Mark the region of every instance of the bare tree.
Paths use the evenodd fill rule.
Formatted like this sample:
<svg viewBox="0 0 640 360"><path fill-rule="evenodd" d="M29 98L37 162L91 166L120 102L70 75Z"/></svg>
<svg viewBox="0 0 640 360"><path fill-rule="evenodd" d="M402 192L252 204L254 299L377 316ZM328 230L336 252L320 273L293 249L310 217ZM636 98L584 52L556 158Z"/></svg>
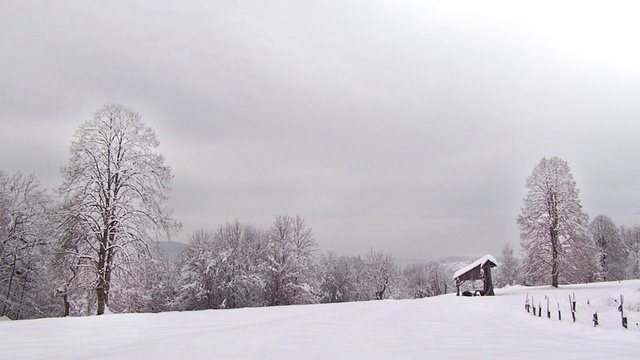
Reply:
<svg viewBox="0 0 640 360"><path fill-rule="evenodd" d="M214 297L215 285L212 278L209 274L210 270L210 264L215 255L213 251L214 236L212 232L204 230L198 230L191 235L189 239L189 244L187 248L181 255L178 261L178 268L181 277L180 281L179 300L185 310L198 310L215 308L214 303Z"/></svg>
<svg viewBox="0 0 640 360"><path fill-rule="evenodd" d="M546 276L550 276L551 286L558 287L563 264L567 269L576 268L592 267L591 263L585 261L590 259L593 246L589 247L587 233L588 215L583 212L579 197L579 192L567 162L557 157L548 158L544 158L537 164L526 182L527 193L524 199L524 203L517 221L521 234L521 245L524 255L524 268L529 280L535 283L543 283ZM598 269L586 269L594 272Z"/></svg>
<svg viewBox="0 0 640 360"><path fill-rule="evenodd" d="M627 250L621 238L620 231L610 218L604 215L599 215L593 219L589 227L593 239L599 251L600 265L602 269L602 274L603 280L622 280L626 278L627 272Z"/></svg>
<svg viewBox="0 0 640 360"><path fill-rule="evenodd" d="M266 274L265 278L267 298L267 304L271 306L317 302L319 298L316 291L317 287L315 283L315 266L317 246L311 231L300 217L293 218L288 216L277 216L267 236L268 242L266 253Z"/></svg>
<svg viewBox="0 0 640 360"><path fill-rule="evenodd" d="M50 218L52 200L40 187L39 180L33 175L25 175L19 172L12 176L0 172L0 316L7 316L13 319L31 318L55 315L55 300L53 296L54 288L52 274L47 268L51 258L52 228Z"/></svg>
<svg viewBox="0 0 640 360"><path fill-rule="evenodd" d="M263 232L250 225L241 224L238 220L221 226L214 235L214 253L210 263L209 271L215 282L215 303L217 308L232 308L263 305L264 301L264 282L262 278L264 267L266 246Z"/></svg>
<svg viewBox="0 0 640 360"><path fill-rule="evenodd" d="M395 264L395 259L391 254L381 251L375 251L371 248L365 258L366 280L369 290L374 293L374 298L378 300L384 299L388 297L389 289L393 284L396 279L399 272L398 268Z"/></svg>
<svg viewBox="0 0 640 360"><path fill-rule="evenodd" d="M433 296L432 285L433 285L431 277L425 265L417 265L415 264L403 269L402 273L404 278L406 291L405 296L412 298L421 298Z"/></svg>
<svg viewBox="0 0 640 360"><path fill-rule="evenodd" d="M156 152L159 143L153 130L143 124L139 114L132 110L116 104L107 104L96 112L94 118L81 125L76 132L71 147L69 164L62 169L64 182L61 188L66 210L64 226L78 230L87 235L78 238L79 258L93 267L94 283L98 315L103 314L109 302L109 292L112 278L117 270L126 275L129 262L144 254L148 255L148 246L150 242L169 235L181 226L173 219L172 213L166 206L172 177L170 168L164 164L164 158Z"/></svg>
<svg viewBox="0 0 640 360"><path fill-rule="evenodd" d="M514 249L510 243L506 243L502 249L502 254L501 258L500 265L497 269L496 277L495 281L497 287L503 287L507 285L514 285L520 282L520 270L521 266L520 263L514 254Z"/></svg>
<svg viewBox="0 0 640 360"><path fill-rule="evenodd" d="M320 290L322 294L322 302L342 302L355 301L357 298L357 277L354 264L355 262L354 258L343 256L339 256L332 252L326 252L321 256L320 265L320 275L321 279L320 284Z"/></svg>
<svg viewBox="0 0 640 360"><path fill-rule="evenodd" d="M622 239L625 245L628 250L628 261L627 278L634 279L640 278L640 226L636 226L632 228L621 227L620 231Z"/></svg>
<svg viewBox="0 0 640 360"><path fill-rule="evenodd" d="M447 293L449 287L453 272L447 270L446 266L436 261L430 261L425 264L415 264L407 267L402 270L405 290L404 296L410 298L419 298L435 296Z"/></svg>
<svg viewBox="0 0 640 360"><path fill-rule="evenodd" d="M111 290L111 309L117 312L156 312L181 310L178 294L179 280L180 274L175 263L166 256L158 244L149 247L153 256L140 256L139 261L133 264L129 276L119 276L112 279Z"/></svg>
<svg viewBox="0 0 640 360"><path fill-rule="evenodd" d="M585 233L575 233L570 240L563 243L560 261L562 271L561 282L566 283L588 283L602 280L602 273L599 261L599 253L589 233Z"/></svg>

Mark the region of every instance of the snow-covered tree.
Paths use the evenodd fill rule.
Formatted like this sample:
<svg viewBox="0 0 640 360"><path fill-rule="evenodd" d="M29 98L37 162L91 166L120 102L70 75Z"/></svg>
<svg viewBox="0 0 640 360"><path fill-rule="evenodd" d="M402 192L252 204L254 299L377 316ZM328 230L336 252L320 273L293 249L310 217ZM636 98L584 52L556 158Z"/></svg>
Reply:
<svg viewBox="0 0 640 360"><path fill-rule="evenodd" d="M426 264L415 264L407 267L402 270L402 274L404 279L404 297L411 298L421 298L439 295L445 293L447 285L439 265L437 262L432 261Z"/></svg>
<svg viewBox="0 0 640 360"><path fill-rule="evenodd" d="M314 303L319 301L315 274L317 245L311 231L300 217L293 218L288 216L277 216L271 228L267 233L266 264L266 271L265 280L267 300L269 306L294 304Z"/></svg>
<svg viewBox="0 0 640 360"><path fill-rule="evenodd" d="M0 315L16 319L61 315L56 307L53 274L48 268L51 258L51 249L53 226L51 222L51 210L52 200L40 186L36 176L17 173L11 177L0 171Z"/></svg>
<svg viewBox="0 0 640 360"><path fill-rule="evenodd" d="M314 303L319 301L316 257L317 245L310 230L300 217L278 216L269 231L265 232L253 226L236 221L220 226L217 232L199 231L193 234L186 251L181 255L177 265L181 275L177 303L182 304L182 309L206 309Z"/></svg>
<svg viewBox="0 0 640 360"><path fill-rule="evenodd" d="M215 308L214 296L215 286L213 279L209 274L212 260L215 256L214 249L214 236L212 232L204 230L198 230L190 236L187 249L181 254L177 265L180 276L179 303L181 303L184 310L194 310L211 309Z"/></svg>
<svg viewBox="0 0 640 360"><path fill-rule="evenodd" d="M355 256L353 257L349 257L350 266L353 272L353 287L354 291L352 301L363 301L375 299L375 292L371 291L369 272L369 267L366 261L360 256Z"/></svg>
<svg viewBox="0 0 640 360"><path fill-rule="evenodd" d="M413 298L420 298L445 294L449 288L449 281L452 276L443 265L435 261L431 261L425 264L413 265L407 267L402 270L402 274L404 279L405 293L404 297Z"/></svg>
<svg viewBox="0 0 640 360"><path fill-rule="evenodd" d="M628 257L627 262L628 266L627 273L627 278L632 279L640 279L640 226L636 226L632 228L621 227L620 231L622 240L626 247L628 251Z"/></svg>
<svg viewBox="0 0 640 360"><path fill-rule="evenodd" d="M422 298L431 296L429 276L424 265L418 265L414 264L403 269L402 273L404 280L404 297L413 298Z"/></svg>
<svg viewBox="0 0 640 360"><path fill-rule="evenodd" d="M266 251L266 242L264 233L251 225L246 225L236 221L222 226L215 233L204 231L199 231L192 235L189 245L178 261L178 267L181 274L180 301L187 309L206 309L260 306L265 304Z"/></svg>
<svg viewBox="0 0 640 360"><path fill-rule="evenodd" d="M599 251L600 263L602 270L602 276L603 280L622 280L626 278L627 272L627 264L628 256L626 247L621 238L620 232L618 228L608 216L602 215L595 217L589 226L592 237Z"/></svg>
<svg viewBox="0 0 640 360"><path fill-rule="evenodd" d="M430 261L425 264L416 264L408 266L402 270L403 284L404 288L402 298L419 298L435 296L447 293L449 289L453 287L452 276L454 271L450 270L448 266L436 261Z"/></svg>
<svg viewBox="0 0 640 360"><path fill-rule="evenodd" d="M140 256L137 262L132 263L126 276L116 276L112 280L110 297L111 301L110 310L120 313L145 312L157 312L183 310L185 309L179 295L180 281L180 272L176 262L167 255L159 242L150 246L151 256Z"/></svg>
<svg viewBox="0 0 640 360"><path fill-rule="evenodd" d="M64 182L61 191L64 198L65 226L82 235L75 238L78 242L74 246L66 245L69 250L78 250L74 257L80 260L83 267L92 267L95 296L97 304L96 314L103 314L108 303L112 278L117 272L124 274L132 261L136 261L140 256L149 256L148 246L154 241L168 236L179 227L166 205L172 177L170 168L164 164L164 159L156 150L159 145L155 132L143 123L139 114L120 105L108 104L97 111L93 119L85 122L76 130L71 147L69 164L62 169Z"/></svg>
<svg viewBox="0 0 640 360"><path fill-rule="evenodd" d="M56 293L63 305L62 316L72 315L79 316L95 313L96 305L95 288L95 274L94 267L89 261L92 257L94 249L86 245L90 235L86 233L81 223L67 218L65 214L69 213L70 204L61 203L54 213L54 222L59 225L56 230L56 240L52 252L53 258L51 270L55 273L56 281Z"/></svg>
<svg viewBox="0 0 640 360"><path fill-rule="evenodd" d="M264 281L262 275L265 268L265 258L266 244L263 232L252 226L235 221L221 226L214 235L214 257L210 263L209 271L214 280L215 286L215 300L217 308L234 308L264 305Z"/></svg>
<svg viewBox="0 0 640 360"><path fill-rule="evenodd" d="M502 254L499 267L497 269L495 280L495 287L503 287L507 285L514 285L520 282L520 263L514 254L514 249L510 243L506 243L502 249Z"/></svg>
<svg viewBox="0 0 640 360"><path fill-rule="evenodd" d="M563 243L561 262L562 273L560 279L560 283L588 283L602 280L602 273L599 261L599 252L588 232L580 234L574 234L572 238L568 241Z"/></svg>
<svg viewBox="0 0 640 360"><path fill-rule="evenodd" d="M392 254L382 251L375 251L371 248L364 259L365 271L365 281L366 287L369 293L372 294L374 299L381 300L389 297L389 294L393 292L392 288L397 283L399 271Z"/></svg>
<svg viewBox="0 0 640 360"><path fill-rule="evenodd" d="M564 280L570 282L575 281L577 274L577 268L597 275L598 271L597 263L594 269L591 258L596 256L593 245L589 244L588 227L588 216L582 209L576 184L567 162L557 157L544 158L537 164L526 182L527 193L517 221L520 231L520 244L524 255L523 266L527 280L535 284L550 282L552 286L557 287L563 271L569 270Z"/></svg>
<svg viewBox="0 0 640 360"><path fill-rule="evenodd" d="M320 282L321 302L331 303L338 302L343 302L356 301L358 292L357 283L353 257L339 256L332 252L326 252L321 256L320 263Z"/></svg>

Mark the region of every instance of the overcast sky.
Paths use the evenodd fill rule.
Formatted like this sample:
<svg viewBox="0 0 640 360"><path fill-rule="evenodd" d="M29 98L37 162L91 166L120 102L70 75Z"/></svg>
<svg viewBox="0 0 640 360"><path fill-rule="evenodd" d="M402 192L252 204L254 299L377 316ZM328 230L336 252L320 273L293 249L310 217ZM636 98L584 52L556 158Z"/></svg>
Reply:
<svg viewBox="0 0 640 360"><path fill-rule="evenodd" d="M66 163L74 130L105 103L119 103L137 110L160 137L160 150L175 173L171 204L184 229L172 240L185 241L196 228L213 229L235 219L267 227L277 214L301 215L312 228L321 248L347 255L363 254L370 248L389 251L399 258L436 258L455 255L498 255L507 241L517 247L519 236L516 221L525 191L525 180L541 157L559 156L569 163L580 191L583 205L592 218L605 213L619 225L640 225L640 59L638 7L631 2L530 2L529 7L508 2L482 2L374 1L22 1L3 0L0 11L0 171L35 173L48 189L61 184L60 168Z"/></svg>

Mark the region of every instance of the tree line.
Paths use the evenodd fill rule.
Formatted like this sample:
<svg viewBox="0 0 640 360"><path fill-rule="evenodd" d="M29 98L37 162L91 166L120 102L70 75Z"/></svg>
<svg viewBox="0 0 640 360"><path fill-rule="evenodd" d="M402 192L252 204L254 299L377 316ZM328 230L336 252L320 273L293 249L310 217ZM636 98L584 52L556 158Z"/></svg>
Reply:
<svg viewBox="0 0 640 360"><path fill-rule="evenodd" d="M159 143L154 131L143 123L138 113L121 105L106 104L76 130L70 149L68 164L62 168L63 184L53 192L43 189L35 175L0 173L0 316L16 319L58 316L101 314L110 311L125 312L183 310L351 301L413 296L419 297L442 293L447 287L443 270L436 264L400 269L391 254L372 250L363 257L346 257L320 251L310 229L300 217L277 216L271 228L263 229L236 221L219 227L216 231L201 230L191 235L188 248L175 263L163 257L157 245L182 227L166 205L173 175L157 150Z"/></svg>
<svg viewBox="0 0 640 360"><path fill-rule="evenodd" d="M174 261L164 256L158 245L182 228L166 204L173 174L157 150L159 143L154 131L143 123L139 114L121 105L106 104L76 130L70 149L68 164L62 168L63 184L54 191L44 190L34 175L0 173L0 316L15 319L122 312L152 312L358 301L393 298L419 298L443 294L453 289L452 274L458 268L434 262L401 268L390 253L371 250L363 256L344 256L321 251L311 229L301 217L278 215L267 229L238 221L226 223L213 230L199 230L190 235L187 249ZM522 260L518 259L510 245L505 246L495 279L497 287L516 284L530 285L574 283L640 277L640 228L619 228L607 216L598 216L589 223L587 214L582 211L577 188L567 163L559 158L544 158L526 181L527 194L517 222L521 232L520 244Z"/></svg>
<svg viewBox="0 0 640 360"><path fill-rule="evenodd" d="M371 250L363 256L341 256L329 251L321 251L310 228L301 217L276 216L272 225L266 229L238 221L226 223L214 231L200 230L190 235L188 245L177 259L169 259L155 241L137 243L124 241L110 245L120 248L111 262L104 310L99 308L105 280L105 262L101 262L100 247L100 237L90 236L69 225L61 209L64 205L40 188L35 176L18 173L10 176L0 171L0 192L3 220L0 254L0 302L3 316L13 319L101 314L105 312L157 312L358 301L393 298L419 298L441 294L452 288L451 279L454 269L435 262L401 268L390 253Z"/></svg>

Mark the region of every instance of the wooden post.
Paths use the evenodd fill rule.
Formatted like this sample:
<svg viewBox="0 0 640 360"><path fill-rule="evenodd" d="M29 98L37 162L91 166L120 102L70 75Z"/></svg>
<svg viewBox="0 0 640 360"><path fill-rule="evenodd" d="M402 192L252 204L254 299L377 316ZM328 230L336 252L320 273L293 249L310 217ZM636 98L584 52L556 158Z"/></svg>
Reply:
<svg viewBox="0 0 640 360"><path fill-rule="evenodd" d="M535 302L533 297L532 295L531 300L532 310L533 316L536 316L536 311Z"/></svg>
<svg viewBox="0 0 640 360"><path fill-rule="evenodd" d="M573 322L577 321L576 320L575 313L575 293L574 296L573 301L571 295L567 295L569 296L569 302L572 318Z"/></svg>
<svg viewBox="0 0 640 360"><path fill-rule="evenodd" d="M628 321L627 317L624 316L624 310L623 305L624 299L622 293L620 296L620 304L618 310L620 311L621 315L621 319L623 328L627 329L628 327Z"/></svg>
<svg viewBox="0 0 640 360"><path fill-rule="evenodd" d="M550 305L549 304L549 300L550 300L548 296L547 298L547 308L546 306L547 312L547 316L550 320L551 316Z"/></svg>
<svg viewBox="0 0 640 360"><path fill-rule="evenodd" d="M493 296L495 295L492 282L491 269L490 265L486 263L483 269L484 275L484 289L483 289L486 296Z"/></svg>

